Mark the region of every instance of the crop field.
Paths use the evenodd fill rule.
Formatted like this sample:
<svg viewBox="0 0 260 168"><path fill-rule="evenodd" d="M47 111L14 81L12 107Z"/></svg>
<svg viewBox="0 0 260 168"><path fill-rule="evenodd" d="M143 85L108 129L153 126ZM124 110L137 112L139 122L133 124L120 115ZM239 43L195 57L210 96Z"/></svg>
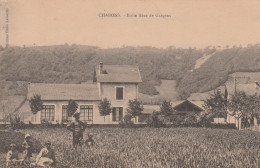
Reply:
<svg viewBox="0 0 260 168"><path fill-rule="evenodd" d="M48 140L51 141L56 152L56 158L58 162L57 167L89 168L106 167L116 168L119 167L125 168L132 167L145 167L149 168L154 167L167 167L184 168L189 167L212 168L216 167L255 168L259 166L260 150L260 136L259 132L217 129L195 128L137 128L133 129L129 128L97 128L93 127L87 129L84 135L85 140L88 133L93 133L96 144L91 149L85 146L74 151L71 144L72 138L72 134L64 128L31 129L21 130L17 132L9 133L2 136L4 132L0 132L1 145L7 145L12 142L20 143L22 136L13 136L16 138L9 138L8 142L3 143L3 141L13 134L24 134L29 133L35 141L37 150L41 148L38 146ZM3 165L5 154L1 149L1 165Z"/></svg>

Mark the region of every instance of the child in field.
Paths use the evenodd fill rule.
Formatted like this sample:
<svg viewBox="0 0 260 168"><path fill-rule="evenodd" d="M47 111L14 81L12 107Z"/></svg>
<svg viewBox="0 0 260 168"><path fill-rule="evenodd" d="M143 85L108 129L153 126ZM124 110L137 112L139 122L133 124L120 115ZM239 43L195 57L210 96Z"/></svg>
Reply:
<svg viewBox="0 0 260 168"><path fill-rule="evenodd" d="M94 134L90 133L88 134L88 138L85 142L86 146L90 147L94 145L93 135Z"/></svg>
<svg viewBox="0 0 260 168"><path fill-rule="evenodd" d="M54 150L51 147L51 142L47 141L49 142L46 142L44 148L42 148L39 154L36 159L36 165L39 166L46 167L55 166L56 162Z"/></svg>
<svg viewBox="0 0 260 168"><path fill-rule="evenodd" d="M6 165L7 167L14 164L15 165L19 164L20 160L18 158L18 153L17 146L15 144L11 144L10 147L10 149L7 154L6 159Z"/></svg>
<svg viewBox="0 0 260 168"><path fill-rule="evenodd" d="M22 145L23 149L23 159L25 163L28 162L30 162L30 158L32 157L33 147L33 143L31 141L31 137L28 133L27 135L26 133L24 141Z"/></svg>

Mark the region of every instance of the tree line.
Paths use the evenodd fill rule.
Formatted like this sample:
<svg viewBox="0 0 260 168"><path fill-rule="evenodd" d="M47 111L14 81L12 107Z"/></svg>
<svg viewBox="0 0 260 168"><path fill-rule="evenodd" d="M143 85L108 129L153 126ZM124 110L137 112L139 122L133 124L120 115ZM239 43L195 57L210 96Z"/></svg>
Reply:
<svg viewBox="0 0 260 168"><path fill-rule="evenodd" d="M222 48L210 46L203 49L191 48L178 48L171 46L165 49L161 49L152 47L127 47L108 49L102 49L92 46L71 45L67 45L39 47L10 47L3 50L0 54L0 80L13 81L41 82L50 83L81 83L92 80L95 66L101 61L105 64L118 64L123 65L127 64L134 65L139 65L140 71L143 81L140 85L140 92L146 94L155 95L159 92L153 87L160 84L160 80L177 80L177 89L181 99L186 99L192 93L209 91L214 89L222 84L226 81L229 74L237 71L246 72L255 72L260 70L259 58L260 52L260 44L246 46L248 47L237 46ZM197 60L202 57L209 54L213 54L200 68L194 69Z"/></svg>

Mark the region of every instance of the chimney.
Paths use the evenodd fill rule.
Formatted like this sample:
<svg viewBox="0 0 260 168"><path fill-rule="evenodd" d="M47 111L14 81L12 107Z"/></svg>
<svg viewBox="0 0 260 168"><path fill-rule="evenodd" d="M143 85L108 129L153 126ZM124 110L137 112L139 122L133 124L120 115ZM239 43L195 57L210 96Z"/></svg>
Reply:
<svg viewBox="0 0 260 168"><path fill-rule="evenodd" d="M104 63L100 62L99 69L99 73L102 74L103 74L103 64Z"/></svg>

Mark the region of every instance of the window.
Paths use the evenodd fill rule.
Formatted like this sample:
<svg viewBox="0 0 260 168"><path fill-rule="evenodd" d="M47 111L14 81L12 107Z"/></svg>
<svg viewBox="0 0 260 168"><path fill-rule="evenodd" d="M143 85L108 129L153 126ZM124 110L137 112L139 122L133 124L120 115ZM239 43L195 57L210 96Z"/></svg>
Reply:
<svg viewBox="0 0 260 168"><path fill-rule="evenodd" d="M123 107L113 107L112 114L112 121L119 121L123 119Z"/></svg>
<svg viewBox="0 0 260 168"><path fill-rule="evenodd" d="M123 100L123 87L116 87L116 100Z"/></svg>
<svg viewBox="0 0 260 168"><path fill-rule="evenodd" d="M43 105L43 108L41 112L41 120L52 121L54 121L55 110L55 106L53 105Z"/></svg>
<svg viewBox="0 0 260 168"><path fill-rule="evenodd" d="M62 120L63 122L67 122L72 120L72 116L69 116L67 110L68 106L66 105L62 105Z"/></svg>
<svg viewBox="0 0 260 168"><path fill-rule="evenodd" d="M80 108L80 120L85 121L93 121L93 105L81 105Z"/></svg>

